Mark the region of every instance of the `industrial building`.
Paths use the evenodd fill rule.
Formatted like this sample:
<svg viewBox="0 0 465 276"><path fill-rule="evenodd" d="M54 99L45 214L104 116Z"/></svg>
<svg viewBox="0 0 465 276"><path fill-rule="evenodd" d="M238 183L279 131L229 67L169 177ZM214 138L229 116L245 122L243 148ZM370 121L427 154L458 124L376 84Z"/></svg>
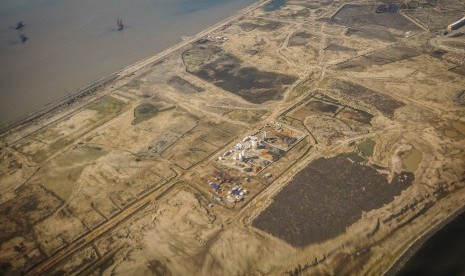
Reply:
<svg viewBox="0 0 465 276"><path fill-rule="evenodd" d="M465 17L462 17L462 18L455 22L451 24L447 27L449 31L454 30L456 30L462 27L463 26L465 26Z"/></svg>
<svg viewBox="0 0 465 276"><path fill-rule="evenodd" d="M304 134L287 126L275 122L271 122L266 124L258 130L246 136L234 146L225 151L224 153L218 156L218 160L221 164L230 166L246 173L252 174L256 174L272 163L276 161L301 139L305 136Z"/></svg>

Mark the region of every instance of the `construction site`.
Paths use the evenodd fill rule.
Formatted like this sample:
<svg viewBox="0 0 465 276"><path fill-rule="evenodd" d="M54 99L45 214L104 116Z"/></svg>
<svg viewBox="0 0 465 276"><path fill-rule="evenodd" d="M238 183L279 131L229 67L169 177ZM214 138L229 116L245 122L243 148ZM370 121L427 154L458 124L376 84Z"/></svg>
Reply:
<svg viewBox="0 0 465 276"><path fill-rule="evenodd" d="M389 273L415 242L465 208L465 28L460 22L465 13L465 1L358 1L264 0L156 55L116 72L114 77L3 131L0 137L0 275L53 275L57 274L108 275L378 275Z"/></svg>

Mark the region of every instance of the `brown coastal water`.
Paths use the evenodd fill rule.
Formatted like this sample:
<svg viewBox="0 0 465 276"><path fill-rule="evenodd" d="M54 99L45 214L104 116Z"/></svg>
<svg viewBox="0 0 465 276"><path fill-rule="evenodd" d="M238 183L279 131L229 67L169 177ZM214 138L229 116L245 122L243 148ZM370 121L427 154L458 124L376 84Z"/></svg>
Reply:
<svg viewBox="0 0 465 276"><path fill-rule="evenodd" d="M182 36L192 35L216 23L257 0L135 0L129 1L111 0L2 0L0 7L0 125L10 122L39 109L51 102L71 94L81 88L126 66L148 57L180 41ZM126 28L121 33L116 30L116 18L122 18ZM23 21L25 26L17 31L14 27L18 21ZM19 37L23 33L29 38L25 43L21 43Z"/></svg>

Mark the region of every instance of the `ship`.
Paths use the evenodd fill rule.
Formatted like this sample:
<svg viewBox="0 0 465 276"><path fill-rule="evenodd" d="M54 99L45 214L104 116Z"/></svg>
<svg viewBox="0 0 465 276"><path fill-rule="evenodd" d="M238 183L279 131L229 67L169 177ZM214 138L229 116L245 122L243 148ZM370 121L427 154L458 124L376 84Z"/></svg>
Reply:
<svg viewBox="0 0 465 276"><path fill-rule="evenodd" d="M17 22L17 23L15 27L16 30L22 29L24 26L23 22L21 21Z"/></svg>
<svg viewBox="0 0 465 276"><path fill-rule="evenodd" d="M124 26L121 18L118 18L117 21L117 27L118 31L122 31L124 28Z"/></svg>

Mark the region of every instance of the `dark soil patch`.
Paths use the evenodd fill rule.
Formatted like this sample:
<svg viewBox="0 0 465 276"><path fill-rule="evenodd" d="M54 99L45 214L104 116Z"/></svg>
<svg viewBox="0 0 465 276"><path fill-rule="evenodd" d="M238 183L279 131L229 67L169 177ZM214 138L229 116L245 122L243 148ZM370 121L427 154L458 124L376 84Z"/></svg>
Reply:
<svg viewBox="0 0 465 276"><path fill-rule="evenodd" d="M364 124L370 124L371 120L374 117L371 114L362 110L350 108L346 108L339 113L338 112L338 117L340 118L352 120Z"/></svg>
<svg viewBox="0 0 465 276"><path fill-rule="evenodd" d="M459 66L455 67L449 70L452 72L460 75L465 76L465 66Z"/></svg>
<svg viewBox="0 0 465 276"><path fill-rule="evenodd" d="M436 58L441 59L447 52L447 51L439 49L440 50L436 50L430 53L431 56Z"/></svg>
<svg viewBox="0 0 465 276"><path fill-rule="evenodd" d="M439 30L447 27L451 23L463 17L465 6L464 4L460 3L460 1L452 1L448 3L441 2L441 6L449 8L447 10L439 9L438 10L429 8L428 5L421 4L419 5L426 8L421 8L417 9L405 10L404 13L408 16L414 19L418 22L423 26L430 30Z"/></svg>
<svg viewBox="0 0 465 276"><path fill-rule="evenodd" d="M239 24L242 30L248 32L252 31L256 29L262 31L272 31L282 27L283 25L282 23L275 21L261 19L253 22L244 22Z"/></svg>
<svg viewBox="0 0 465 276"><path fill-rule="evenodd" d="M331 88L337 90L340 96L347 98L353 101L361 101L370 106L374 107L386 116L393 119L395 109L404 106L404 103L396 100L390 96L382 94L370 89L360 85L351 82L345 81L335 81L331 86Z"/></svg>
<svg viewBox="0 0 465 276"><path fill-rule="evenodd" d="M465 50L465 42L457 41L445 41L443 44L449 47L458 49Z"/></svg>
<svg viewBox="0 0 465 276"><path fill-rule="evenodd" d="M289 17L294 18L302 17L306 17L310 15L311 9L318 9L319 7L319 5L309 5L307 8L303 9L289 15Z"/></svg>
<svg viewBox="0 0 465 276"><path fill-rule="evenodd" d="M345 232L346 228L361 218L362 212L379 208L390 202L413 182L414 174L404 172L395 176L392 182L388 183L386 176L380 174L374 169L349 160L341 155L330 158L321 158L314 161L302 171L298 173L290 183L274 198L274 202L252 222L254 226L284 240L294 246L302 247L311 244L325 241Z"/></svg>
<svg viewBox="0 0 465 276"><path fill-rule="evenodd" d="M356 28L349 28L345 34L347 36L357 36L362 38L371 39L375 39L386 42L395 42L401 37L398 35L396 35L390 32L389 29L380 27L370 26L359 26Z"/></svg>
<svg viewBox="0 0 465 276"><path fill-rule="evenodd" d="M148 267L151 273L152 272L154 275L159 276L167 276L171 275L171 274L168 268L161 262L157 260L150 260L149 263Z"/></svg>
<svg viewBox="0 0 465 276"><path fill-rule="evenodd" d="M308 102L308 103L292 112L290 115L291 117L304 121L306 117L316 114L320 114L321 113L326 114L331 116L335 114L335 112L341 107L338 105L334 104L330 102L316 100L312 100Z"/></svg>
<svg viewBox="0 0 465 276"><path fill-rule="evenodd" d="M149 119L157 115L158 113L158 109L153 105L149 103L143 103L135 108L134 111L135 120L134 120L133 124L137 124L141 122Z"/></svg>
<svg viewBox="0 0 465 276"><path fill-rule="evenodd" d="M197 86L182 78L178 76L173 76L168 80L168 84L179 90L184 93L188 94L197 93L205 91L205 89L201 87Z"/></svg>
<svg viewBox="0 0 465 276"><path fill-rule="evenodd" d="M229 92L236 94L250 102L260 104L269 101L281 99L286 86L295 82L297 78L292 76L271 72L261 71L253 67L242 67L239 59L233 55L228 53L223 53L211 62L201 66L195 70L187 71Z"/></svg>
<svg viewBox="0 0 465 276"><path fill-rule="evenodd" d="M349 27L368 26L378 26L395 29L403 31L416 30L419 28L400 14L396 12L392 13L376 13L376 7L372 5L356 5L348 4L343 7L338 13L331 18L331 22L341 25Z"/></svg>
<svg viewBox="0 0 465 276"><path fill-rule="evenodd" d="M26 185L17 191L18 195L15 198L11 199L0 205L0 232L0 244L15 236L23 234L32 230L32 226L52 214L62 203L59 198L54 196L39 185Z"/></svg>
<svg viewBox="0 0 465 276"><path fill-rule="evenodd" d="M305 106L311 109L316 110L323 113L334 113L338 110L339 106L329 103L321 101L311 101Z"/></svg>
<svg viewBox="0 0 465 276"><path fill-rule="evenodd" d="M327 102L319 101L311 101L304 107L323 113L335 113L339 108L339 106Z"/></svg>
<svg viewBox="0 0 465 276"><path fill-rule="evenodd" d="M405 47L399 46L394 46L380 51L351 60L338 64L334 69L341 70L348 70L352 68L366 68L370 66L380 66L415 57L420 55L421 53L413 49Z"/></svg>
<svg viewBox="0 0 465 276"><path fill-rule="evenodd" d="M296 32L290 37L288 45L289 47L296 46L301 46L306 44L312 39L315 37L313 34L306 32Z"/></svg>
<svg viewBox="0 0 465 276"><path fill-rule="evenodd" d="M462 106L465 106L465 90L461 91L457 94L457 96L455 101L458 105Z"/></svg>
<svg viewBox="0 0 465 276"><path fill-rule="evenodd" d="M342 52L353 52L354 50L354 49L340 45L332 44L325 48L325 50L329 51Z"/></svg>

